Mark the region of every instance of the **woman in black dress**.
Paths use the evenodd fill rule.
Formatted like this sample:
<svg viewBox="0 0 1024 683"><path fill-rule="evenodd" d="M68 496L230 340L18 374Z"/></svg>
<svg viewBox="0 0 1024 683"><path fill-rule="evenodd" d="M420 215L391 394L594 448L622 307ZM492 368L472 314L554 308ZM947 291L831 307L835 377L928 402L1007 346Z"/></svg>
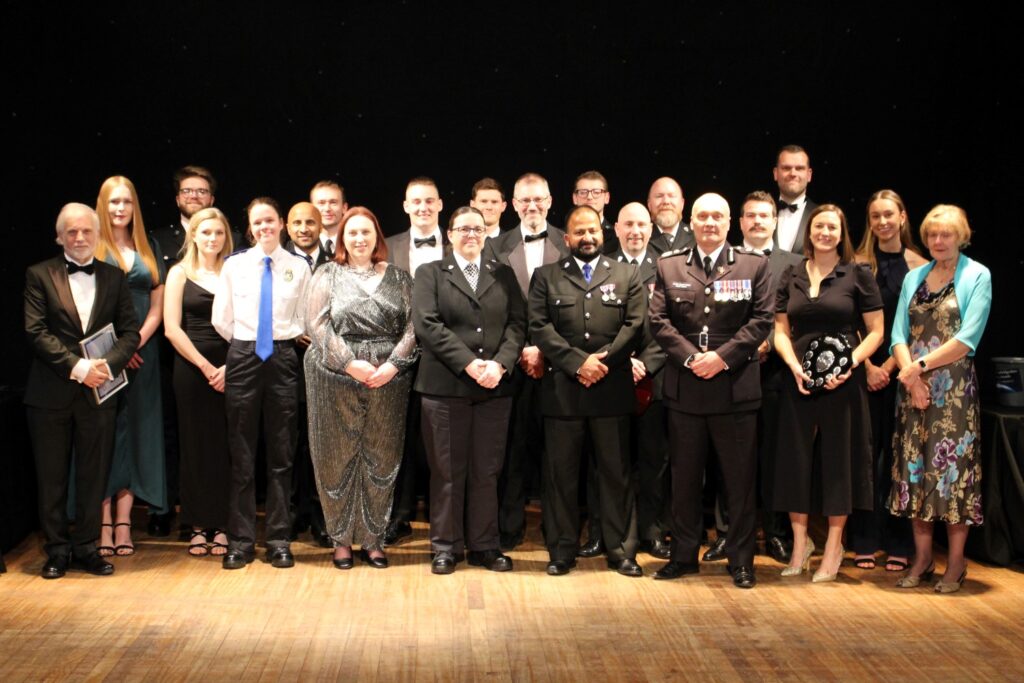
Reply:
<svg viewBox="0 0 1024 683"><path fill-rule="evenodd" d="M896 192L886 189L875 193L868 199L866 229L855 256L856 262L870 265L881 293L885 320L883 342L872 356L864 364L867 383L872 432L871 450L873 461L874 504L872 510L854 510L849 521L847 540L855 555L853 564L862 569L872 569L876 566L875 553L880 550L886 552L885 569L891 572L905 571L913 550L913 538L909 521L889 515L888 494L891 486L892 446L896 405L897 382L891 381L898 370L896 359L889 352L889 337L903 281L908 271L926 263L914 243L904 202Z"/></svg>
<svg viewBox="0 0 1024 683"><path fill-rule="evenodd" d="M847 517L854 508L872 508L870 429L863 364L878 347L883 335L882 298L869 266L852 264L853 250L844 214L838 206L825 204L812 211L804 243L805 260L784 273L777 292L775 339L778 352L795 377L792 385L786 382L780 396L778 461L775 482L775 507L789 512L794 535L791 565L782 570L782 576L798 575L807 567L815 546L806 533L811 511L828 516L828 536L821 564L813 579L818 582L835 580L843 555L842 536ZM800 364L811 342L822 334L843 335L851 345L857 341L857 329L867 330L853 351L849 370L830 379L813 395L804 386L811 379Z"/></svg>
<svg viewBox="0 0 1024 683"><path fill-rule="evenodd" d="M228 220L217 208L207 208L196 213L191 217L182 260L168 272L164 302L164 333L177 351L174 363L173 383L178 413L180 456L180 493L183 518L194 524L188 553L193 556L224 555L227 549L226 527L228 512L229 467L224 394L225 362L228 344L211 325L211 308L222 265L233 246Z"/></svg>

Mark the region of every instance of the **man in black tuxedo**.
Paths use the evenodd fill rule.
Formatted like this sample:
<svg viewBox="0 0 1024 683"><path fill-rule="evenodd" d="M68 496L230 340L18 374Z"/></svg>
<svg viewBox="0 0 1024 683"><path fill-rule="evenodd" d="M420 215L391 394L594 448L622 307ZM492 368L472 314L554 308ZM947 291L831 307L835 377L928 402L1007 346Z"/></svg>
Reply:
<svg viewBox="0 0 1024 683"><path fill-rule="evenodd" d="M485 239L489 240L499 236L501 232L500 220L507 207L506 197L502 187L497 181L489 177L485 177L475 183L472 188L469 206L480 211L484 218L486 229Z"/></svg>
<svg viewBox="0 0 1024 683"><path fill-rule="evenodd" d="M813 173L807 152L799 145L789 145L782 148L777 155L777 163L773 170L773 176L778 185L779 195L777 229L774 236L775 247L802 255L805 236L810 215L818 205L806 196L806 189L812 178Z"/></svg>
<svg viewBox="0 0 1024 683"><path fill-rule="evenodd" d="M320 502L308 442L308 426L304 371L298 372L298 390L297 445L293 467L292 510L292 532L295 537L309 528L314 541L322 547L332 547L331 539L326 532L323 511ZM299 202L289 209L286 226L290 240L285 249L306 260L313 272L333 257L323 245L321 239L322 225L320 211L310 202ZM305 351L310 342L308 335L302 335L296 340L300 369Z"/></svg>
<svg viewBox="0 0 1024 683"><path fill-rule="evenodd" d="M685 199L682 188L677 181L669 177L661 177L653 183L649 191L647 206L655 226L648 247L657 254L693 246L695 242L691 227L683 221L683 212L685 205Z"/></svg>
<svg viewBox="0 0 1024 683"><path fill-rule="evenodd" d="M93 258L100 232L96 211L82 204L65 204L56 221L57 242L63 246L63 255L29 267L26 274L25 299L25 332L34 352L24 398L36 465L41 523L48 557L41 574L48 579L63 577L69 566L100 575L113 574L114 567L98 555L95 543L100 533L100 512L111 463L117 400L97 403L93 390L121 372L139 344L140 335L126 280L121 270ZM79 342L112 322L118 340L104 358L83 359ZM72 456L75 470L75 529L69 530L67 502Z"/></svg>
<svg viewBox="0 0 1024 683"><path fill-rule="evenodd" d="M536 471L543 445L543 427L537 401L540 379L544 373L544 360L539 348L531 342L527 331L527 338L519 359L519 367L513 372L514 400L507 451L499 486L500 509L499 520L501 548L509 551L522 542L525 532L525 510L531 473ZM546 221L553 201L546 178L535 173L525 173L515 182L513 194L513 206L520 218L519 225L486 242L483 254L485 260L495 258L511 267L524 298L528 297L531 279L536 269L568 255L564 232Z"/></svg>
<svg viewBox="0 0 1024 683"><path fill-rule="evenodd" d="M637 542L634 492L631 484L629 448L630 417L635 405L634 381L639 375L630 359L642 334L647 300L638 270L600 254L603 242L599 214L585 205L571 212L565 238L572 255L536 270L529 294L529 327L532 339L544 354L546 369L541 381L540 406L544 419L546 453L542 463L544 532L550 560L547 567L548 575L565 575L575 566L579 542L578 478L585 436L590 435L595 455L601 514L600 533L605 545L608 567L626 576L638 577L643 575L635 560Z"/></svg>
<svg viewBox="0 0 1024 683"><path fill-rule="evenodd" d="M728 500L730 531L725 549L735 586L746 588L754 587L756 443L756 420L760 399L758 347L767 336L773 317L773 301L767 260L759 254L736 250L725 244L731 215L726 200L717 194L704 194L695 201L691 215L697 247L665 253L659 260L654 293L650 305L650 329L668 356L663 388L668 417L672 476L672 560L654 575L659 579L674 579L700 570L697 560L702 531L700 492L711 445L715 446Z"/></svg>
<svg viewBox="0 0 1024 683"><path fill-rule="evenodd" d="M338 233L341 220L348 209L348 204L345 199L344 188L338 183L328 180L324 180L315 184L310 192L310 202L317 208L320 213L322 229L320 236L321 247L327 253L329 258L333 258L340 237Z"/></svg>

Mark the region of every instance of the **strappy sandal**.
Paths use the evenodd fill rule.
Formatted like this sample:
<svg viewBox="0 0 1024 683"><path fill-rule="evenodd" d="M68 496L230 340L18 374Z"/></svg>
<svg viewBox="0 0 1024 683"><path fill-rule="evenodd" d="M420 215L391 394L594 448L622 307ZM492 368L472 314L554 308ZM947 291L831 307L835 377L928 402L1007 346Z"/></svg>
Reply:
<svg viewBox="0 0 1024 683"><path fill-rule="evenodd" d="M97 551L100 557L112 557L115 553L115 548L112 546L101 545L97 547ZM109 523L102 523L101 527L111 527L111 537L113 537L113 524Z"/></svg>
<svg viewBox="0 0 1024 683"><path fill-rule="evenodd" d="M215 540L217 535L223 534L226 536L225 532L219 529L213 529L211 533L208 535L209 541L209 554L215 556L222 556L227 554L228 546L227 544L219 542Z"/></svg>
<svg viewBox="0 0 1024 683"><path fill-rule="evenodd" d="M135 548L133 542L130 544L120 544L114 546L114 555L121 557L127 557L135 554ZM122 526L127 526L129 529L129 538L130 534L131 524L122 522L113 524L114 528Z"/></svg>
<svg viewBox="0 0 1024 683"><path fill-rule="evenodd" d="M909 566L909 561L903 560L888 558L885 563L885 571L890 572L899 572L906 571Z"/></svg>
<svg viewBox="0 0 1024 683"><path fill-rule="evenodd" d="M210 552L206 536L204 530L192 530L190 538L190 543L188 549L188 555L195 557L200 557L208 555ZM192 543L197 537L201 537L204 541L201 543Z"/></svg>
<svg viewBox="0 0 1024 683"><path fill-rule="evenodd" d="M858 556L854 558L853 563L857 568L865 570L872 570L876 568L876 561L874 557L866 555L864 556Z"/></svg>

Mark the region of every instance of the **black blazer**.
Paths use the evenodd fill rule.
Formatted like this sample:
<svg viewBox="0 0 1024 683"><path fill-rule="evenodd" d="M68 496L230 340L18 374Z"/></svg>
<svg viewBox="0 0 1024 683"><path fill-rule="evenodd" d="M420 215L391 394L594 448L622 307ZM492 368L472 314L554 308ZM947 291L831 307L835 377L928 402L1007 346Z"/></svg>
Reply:
<svg viewBox="0 0 1024 683"><path fill-rule="evenodd" d="M695 246L696 242L691 227L685 221L681 221L670 243L657 225L653 226L653 232L648 247L650 250L659 255L666 252Z"/></svg>
<svg viewBox="0 0 1024 683"><path fill-rule="evenodd" d="M179 261L179 253L185 242L186 232L179 220L166 227L157 228L151 231L149 237L159 245L165 272ZM246 248L250 245L244 240L243 234L233 229L230 232L232 239L232 252Z"/></svg>
<svg viewBox="0 0 1024 683"><path fill-rule="evenodd" d="M411 235L410 230L408 229L398 234L388 237L385 241L388 249L387 262L404 270L415 277L415 273L410 271L409 250ZM451 249L446 230L442 227L440 228L443 248L443 255L448 255Z"/></svg>
<svg viewBox="0 0 1024 683"><path fill-rule="evenodd" d="M112 322L118 339L106 359L114 375L122 370L137 348L140 340L139 327L124 273L116 267L94 259L96 287L94 304L88 329L84 334L69 284L65 256L56 257L27 268L24 297L25 333L33 351L33 358L26 387L24 401L26 405L42 408L61 409L69 406L78 392L85 392L91 405L96 405L91 389L70 378L71 371L82 357L79 341ZM112 401L103 407L111 407L117 403Z"/></svg>
<svg viewBox="0 0 1024 683"><path fill-rule="evenodd" d="M473 291L453 255L449 253L442 260L429 263L420 268L414 282L412 303L414 327L421 347L421 355L414 389L422 394L452 397L486 398L494 396L512 396L511 373L516 366L525 338L526 306L510 267L495 261L482 261L477 290ZM498 361L507 371L496 388L489 390L482 387L465 373L464 368L476 358Z"/></svg>
<svg viewBox="0 0 1024 683"><path fill-rule="evenodd" d="M539 268L534 272L528 303L530 339L543 351L547 367L541 382L541 413L557 417L618 416L631 414L636 404L630 357L636 350L645 319L647 296L637 269L602 255L598 260L590 283L586 282L576 261L570 257ZM575 374L590 353L609 352L602 362L610 368L608 374L588 389L579 383Z"/></svg>
<svg viewBox="0 0 1024 683"><path fill-rule="evenodd" d="M642 337L639 341L636 355L644 363L647 374L652 380L653 384L652 388L654 400L662 400L662 394L663 374L661 373L666 361L666 355L650 332L649 319L645 317ZM639 272L645 295L649 303L653 291L657 273L656 260L657 256L649 249L637 267ZM626 262L628 258L620 248L608 255L621 263Z"/></svg>
<svg viewBox="0 0 1024 683"><path fill-rule="evenodd" d="M514 272L524 298L528 296L530 285L530 277L526 262L524 242L520 223L514 228L486 242L482 256L485 261L494 258L510 266ZM548 264L569 255L569 250L565 243L565 232L549 223L546 228L545 247L543 264Z"/></svg>
<svg viewBox="0 0 1024 683"><path fill-rule="evenodd" d="M805 238L811 213L817 208L818 204L806 197L805 202L805 206L792 248L789 251L802 257L804 255L803 248ZM777 228L773 235L773 241L774 249L779 249L778 234Z"/></svg>
<svg viewBox="0 0 1024 683"><path fill-rule="evenodd" d="M317 258L312 265L312 270L314 271L321 266L329 261L333 260L333 254L329 254L321 242ZM288 251L305 260L306 260L306 254L295 245L294 242L289 242L284 248Z"/></svg>

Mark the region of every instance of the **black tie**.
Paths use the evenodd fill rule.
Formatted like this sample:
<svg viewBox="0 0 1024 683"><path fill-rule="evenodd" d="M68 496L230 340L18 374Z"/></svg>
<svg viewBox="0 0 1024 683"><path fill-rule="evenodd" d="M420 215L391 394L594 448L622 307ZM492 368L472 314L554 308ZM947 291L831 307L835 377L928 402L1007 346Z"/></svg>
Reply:
<svg viewBox="0 0 1024 683"><path fill-rule="evenodd" d="M325 243L325 250L329 253L333 253L333 240L329 238L328 238Z"/></svg>
<svg viewBox="0 0 1024 683"><path fill-rule="evenodd" d="M69 275L79 272L81 272L91 276L94 272L95 260L86 265L80 265L70 261L66 261L67 269Z"/></svg>
<svg viewBox="0 0 1024 683"><path fill-rule="evenodd" d="M779 210L788 210L794 213L799 210L799 204L797 203L789 204L784 201L780 199L779 202Z"/></svg>
<svg viewBox="0 0 1024 683"><path fill-rule="evenodd" d="M533 241L546 238L547 234L547 230L533 234L529 234L524 236L524 242L529 243Z"/></svg>
<svg viewBox="0 0 1024 683"><path fill-rule="evenodd" d="M424 238L414 238L414 247L419 248L425 246L435 247L437 243L436 235L431 235L430 237Z"/></svg>
<svg viewBox="0 0 1024 683"><path fill-rule="evenodd" d="M713 269L711 260L709 256L703 256L703 267L706 275L709 276L711 275Z"/></svg>
<svg viewBox="0 0 1024 683"><path fill-rule="evenodd" d="M631 265L637 266L639 265L639 261L636 259L629 259L630 266Z"/></svg>

